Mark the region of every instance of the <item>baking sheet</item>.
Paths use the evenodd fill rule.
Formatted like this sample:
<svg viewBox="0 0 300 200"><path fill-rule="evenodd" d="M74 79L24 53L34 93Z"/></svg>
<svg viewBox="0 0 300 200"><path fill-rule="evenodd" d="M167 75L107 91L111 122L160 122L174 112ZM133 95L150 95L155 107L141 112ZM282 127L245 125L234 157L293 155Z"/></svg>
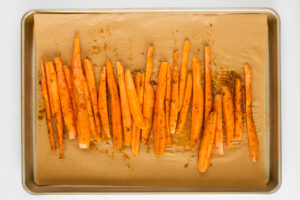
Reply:
<svg viewBox="0 0 300 200"><path fill-rule="evenodd" d="M233 70L239 73L243 72L243 65L246 61L252 66L253 74L253 113L259 141L259 161L254 164L250 162L246 129L242 143L234 145L231 149L225 149L225 156L218 156L214 150L211 162L211 166L205 174L197 172L197 152L188 151L188 138L190 122L186 122L185 130L183 134L176 136L177 145L167 150L164 157L158 159L154 155L152 145L146 146L141 145L139 157L133 157L128 147L118 152L112 149L111 141L105 141L95 145L91 150L80 150L76 141L64 140L66 159L59 159L57 154L50 151L46 123L43 114L44 105L39 83L37 94L38 104L37 112L36 159L36 166L35 180L38 185L79 184L118 185L154 185L235 187L258 186L265 186L267 181L266 164L266 52L267 30L267 16L263 14L235 14L213 15L189 14L123 13L108 14L35 14L36 54L37 64L41 55L46 60L60 55L64 63L70 65L74 38L75 33L80 33L81 40L82 57L90 57L98 80L100 67L104 65L107 56L114 62L118 60L122 61L126 67L136 70L145 69L147 47L151 44L155 46L153 78L155 81L160 60L166 60L172 63L172 53L175 48L181 52L183 40L188 38L191 42L191 52L190 57L197 56L203 63L203 46L208 43L212 49L212 70L220 72L229 70ZM189 62L189 69L191 69L191 62Z"/></svg>

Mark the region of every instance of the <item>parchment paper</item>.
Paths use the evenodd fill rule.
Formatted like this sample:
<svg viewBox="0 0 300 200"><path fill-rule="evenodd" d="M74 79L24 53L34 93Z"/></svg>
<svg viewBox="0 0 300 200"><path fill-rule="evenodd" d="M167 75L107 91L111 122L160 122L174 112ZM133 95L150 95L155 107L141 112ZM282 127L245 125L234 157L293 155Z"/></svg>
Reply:
<svg viewBox="0 0 300 200"><path fill-rule="evenodd" d="M82 58L89 57L93 64L98 82L100 69L104 64L107 57L114 63L119 60L123 62L124 66L135 71L145 71L146 51L150 44L155 45L154 62L154 71L152 79L156 80L158 67L161 60L168 60L172 65L172 51L178 49L180 56L184 39L188 39L192 42L188 68L191 70L191 61L192 55L198 57L203 65L203 48L205 44L211 45L212 59L212 69L216 80L227 71L233 70L239 74L243 74L243 64L248 62L253 69L253 113L259 141L259 157L258 162L253 164L250 160L246 127L244 131L244 138L240 144L236 143L230 150L225 147L225 156L218 156L214 150L210 166L206 173L202 174L197 171L197 162L198 152L188 151L190 119L186 121L184 134L175 135L175 143L172 148L167 148L165 155L161 158L156 158L153 152L153 144L147 146L141 145L140 152L137 157L133 157L128 146L121 151L113 150L111 141L107 140L92 146L92 150L80 150L76 141L69 141L66 136L64 141L65 159L59 159L58 153L52 153L50 149L45 118L43 113L44 105L39 83L37 94L38 99L36 147L36 167L35 180L38 185L77 184L128 185L210 186L221 187L264 187L267 181L266 162L266 65L267 18L264 14L229 14L219 15L136 13L123 13L118 14L38 14L34 16L35 24L37 64L41 55L46 60L52 59L56 56L61 56L64 63L70 65L73 45L73 40L76 33L80 33ZM38 64L38 81L40 80L40 73Z"/></svg>

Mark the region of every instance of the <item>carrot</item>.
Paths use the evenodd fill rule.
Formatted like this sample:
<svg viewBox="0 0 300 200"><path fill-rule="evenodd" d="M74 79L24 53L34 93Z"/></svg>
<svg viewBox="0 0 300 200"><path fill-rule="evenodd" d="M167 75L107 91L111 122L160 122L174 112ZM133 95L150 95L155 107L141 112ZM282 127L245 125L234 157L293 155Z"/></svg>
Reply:
<svg viewBox="0 0 300 200"><path fill-rule="evenodd" d="M214 112L218 113L217 114L216 136L215 141L216 150L219 155L224 155L223 146L223 127L222 104L222 99L221 94L217 94L214 98Z"/></svg>
<svg viewBox="0 0 300 200"><path fill-rule="evenodd" d="M177 59L178 55L177 51L174 51L173 54L173 62L172 77L171 96L170 115L170 133L173 134L175 133L177 124L178 114L179 99L178 92L179 87L178 89L179 84L178 79L178 68Z"/></svg>
<svg viewBox="0 0 300 200"><path fill-rule="evenodd" d="M101 68L100 75L99 88L98 103L100 116L102 125L103 131L107 138L111 138L110 131L108 116L107 100L106 83L106 68L105 66Z"/></svg>
<svg viewBox="0 0 300 200"><path fill-rule="evenodd" d="M125 81L124 74L124 68L121 62L117 62L116 64L118 79L120 96L121 104L122 117L123 125L124 139L124 143L125 145L129 145L131 144L132 136L132 132L133 126L131 114L130 110L129 103L126 91Z"/></svg>
<svg viewBox="0 0 300 200"><path fill-rule="evenodd" d="M127 96L129 101L130 109L134 122L139 128L146 128L144 122L143 116L142 114L142 110L139 104L139 101L136 90L131 73L131 72L128 68L125 72L125 79Z"/></svg>
<svg viewBox="0 0 300 200"><path fill-rule="evenodd" d="M69 91L71 95L72 105L74 113L75 121L76 123L78 110L77 106L76 95L75 91L76 91L74 87L73 78L72 72L68 66L64 65L63 64L63 68L66 79L68 85Z"/></svg>
<svg viewBox="0 0 300 200"><path fill-rule="evenodd" d="M237 140L241 141L243 137L243 100L241 84L241 80L238 78L236 78L235 83L235 87L234 106L234 124L235 126L234 131L234 135Z"/></svg>
<svg viewBox="0 0 300 200"><path fill-rule="evenodd" d="M254 122L253 120L252 111L252 72L250 66L247 64L244 65L245 77L245 83L246 103L246 119L247 129L249 144L250 153L252 162L256 162L258 158L258 140Z"/></svg>
<svg viewBox="0 0 300 200"><path fill-rule="evenodd" d="M221 90L222 94L222 101L223 109L224 121L226 137L226 147L229 148L232 146L234 134L234 109L232 96L230 90L227 86L223 86Z"/></svg>
<svg viewBox="0 0 300 200"><path fill-rule="evenodd" d="M150 133L152 126L153 111L155 98L154 91L153 87L151 83L151 76L153 68L153 59L154 47L150 46L148 49L146 65L145 83L144 88L144 97L143 110L143 114L145 125L145 129L142 129L142 144L147 144Z"/></svg>
<svg viewBox="0 0 300 200"><path fill-rule="evenodd" d="M76 126L73 108L72 105L71 97L65 75L63 69L62 60L58 57L57 56L54 60L57 74L57 81L58 89L60 97L61 105L62 112L65 125L69 138L69 139L73 139L76 138L77 134Z"/></svg>
<svg viewBox="0 0 300 200"><path fill-rule="evenodd" d="M172 135L170 131L170 111L171 93L171 86L172 82L171 71L170 65L168 63L167 69L167 73L166 77L167 81L166 90L165 104L166 120L166 146L168 147L172 146Z"/></svg>
<svg viewBox="0 0 300 200"><path fill-rule="evenodd" d="M203 136L200 143L199 154L198 165L198 171L204 173L207 169L210 163L211 155L212 153L215 136L217 116L216 112L211 112L205 124Z"/></svg>
<svg viewBox="0 0 300 200"><path fill-rule="evenodd" d="M187 86L186 88L184 100L182 106L181 112L180 112L177 126L176 133L178 133L182 131L184 127L185 122L189 111L190 104L192 92L192 76L189 72L187 80Z"/></svg>
<svg viewBox="0 0 300 200"><path fill-rule="evenodd" d="M95 76L94 70L92 65L89 59L85 58L83 62L83 67L85 74L89 91L92 105L94 119L96 126L97 133L96 136L96 140L99 141L100 141L101 137L101 128L99 112L98 105L97 96L97 92Z"/></svg>
<svg viewBox="0 0 300 200"><path fill-rule="evenodd" d="M158 79L158 83L156 93L156 97L154 113L154 152L156 156L162 156L164 155L166 140L165 111L165 104L164 104L166 93L166 89L167 81L166 79L168 62L162 62L160 68L159 67Z"/></svg>
<svg viewBox="0 0 300 200"><path fill-rule="evenodd" d="M48 90L46 76L44 64L42 57L40 60L41 64L41 71L42 75L41 86L43 96L46 110L46 117L48 132L49 139L51 148L54 153L56 151L56 147L55 142L54 135L51 118L50 102L48 94Z"/></svg>
<svg viewBox="0 0 300 200"><path fill-rule="evenodd" d="M211 69L210 52L210 47L206 46L205 47L205 97L204 95L205 99L204 105L205 105L204 113L205 112L204 117L205 121L208 117L210 112L211 112L213 106L213 102L212 85Z"/></svg>
<svg viewBox="0 0 300 200"><path fill-rule="evenodd" d="M109 59L107 59L106 62L106 66L107 84L109 89L111 102L111 108L112 126L113 140L114 148L117 149L121 149L123 145L123 138L122 125L121 110L121 106L118 88L116 80L114 74L113 70L112 65Z"/></svg>
<svg viewBox="0 0 300 200"><path fill-rule="evenodd" d="M84 77L81 65L80 44L80 40L79 35L76 35L74 40L74 44L72 60L72 68L74 87L74 91L75 101L77 102L78 108L77 120L78 138L79 147L82 148L89 148L90 132L89 116L87 108L87 105L85 101L85 94L83 85Z"/></svg>
<svg viewBox="0 0 300 200"><path fill-rule="evenodd" d="M144 74L140 73L137 73L135 79L135 85L136 87L139 100L140 105L141 109L143 105L144 85L144 81L145 77ZM132 148L132 152L134 156L137 156L139 151L140 136L141 130L134 122L133 126L132 143L131 142Z"/></svg>
<svg viewBox="0 0 300 200"><path fill-rule="evenodd" d="M55 69L52 61L47 61L45 62L46 72L46 76L47 80L48 90L51 95L50 96L50 104L52 104L52 106L50 106L52 110L52 115L55 121L57 132L57 138L58 144L60 151L60 158L64 158L63 147L63 122L61 110L61 106L58 89L57 83L57 79Z"/></svg>
<svg viewBox="0 0 300 200"><path fill-rule="evenodd" d="M190 48L190 42L187 40L185 40L184 43L182 53L181 67L180 72L179 93L179 110L183 109L182 108L185 94L186 86L187 68L189 54Z"/></svg>
<svg viewBox="0 0 300 200"><path fill-rule="evenodd" d="M190 142L190 146L191 150L195 150L196 147L199 139L201 128L202 130L203 118L203 112L204 100L202 87L201 82L201 67L200 63L197 58L193 57L193 66L192 64L193 71L193 95L192 100L193 98L192 105L192 116L191 125Z"/></svg>

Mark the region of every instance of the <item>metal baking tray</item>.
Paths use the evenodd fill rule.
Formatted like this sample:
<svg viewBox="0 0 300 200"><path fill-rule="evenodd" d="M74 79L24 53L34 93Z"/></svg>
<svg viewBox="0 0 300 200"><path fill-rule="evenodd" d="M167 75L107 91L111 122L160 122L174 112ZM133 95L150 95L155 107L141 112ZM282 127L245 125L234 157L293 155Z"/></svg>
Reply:
<svg viewBox="0 0 300 200"><path fill-rule="evenodd" d="M140 193L166 192L173 193L196 193L201 192L218 193L222 192L247 193L270 193L275 191L280 187L281 181L281 100L280 61L280 19L278 15L274 10L267 8L229 8L223 9L218 9L103 9L81 10L32 10L24 14L21 23L21 72L22 124L22 183L25 190L32 194L52 194L89 193L131 193L129 192ZM166 13L185 13L214 14L233 14L237 13L254 14L263 13L267 15L268 26L267 67L267 113L267 121L269 136L269 144L267 148L269 163L269 181L265 187L250 188L236 187L228 187L216 188L212 186L205 187L187 186L178 187L170 186L123 186L101 185L37 185L34 178L35 164L35 137L36 133L35 126L36 117L35 110L36 105L34 99L36 95L36 70L34 24L34 14L38 13L55 14L72 13L76 14L87 13L127 13L130 12L145 12Z"/></svg>

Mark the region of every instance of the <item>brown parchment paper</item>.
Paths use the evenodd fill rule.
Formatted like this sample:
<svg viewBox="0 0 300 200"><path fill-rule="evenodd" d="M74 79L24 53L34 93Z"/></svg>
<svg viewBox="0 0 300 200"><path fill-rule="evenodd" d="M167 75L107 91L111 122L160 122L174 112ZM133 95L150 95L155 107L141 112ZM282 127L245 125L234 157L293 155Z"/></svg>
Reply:
<svg viewBox="0 0 300 200"><path fill-rule="evenodd" d="M152 79L156 81L158 67L161 60L166 60L172 64L172 51L178 49L180 55L184 39L188 39L192 42L188 68L191 70L191 56L197 56L203 64L203 54L204 44L211 45L213 78L216 80L227 71L233 70L243 77L243 64L247 62L252 66L253 74L253 115L257 131L259 144L259 158L257 163L251 163L249 155L248 140L246 130L244 128L244 138L240 144L236 143L230 150L225 147L225 156L218 156L214 150L210 166L206 173L202 174L197 171L197 152L188 151L190 119L186 121L184 133L174 136L175 143L172 148L167 148L165 155L161 158L156 158L153 152L153 144L147 146L141 145L140 152L137 157L133 157L128 146L121 151L113 150L111 141L107 140L92 146L91 150L80 150L76 141L69 141L66 136L64 141L65 159L58 159L58 153L52 153L49 144L45 119L43 111L44 105L39 83L37 90L38 106L37 110L36 161L35 180L38 185L75 184L124 185L158 185L181 186L248 187L264 187L267 181L266 162L266 57L267 31L267 16L262 14L231 14L215 15L160 13L112 13L110 14L38 14L34 15L36 43L36 54L37 64L41 56L46 60L52 59L56 56L61 56L64 63L70 65L72 53L74 35L79 32L81 39L81 46L82 58L89 57L94 67L97 80L99 79L99 72L107 57L114 63L119 60L123 62L125 67L137 71L145 71L147 47L151 44L155 45L154 62L154 71ZM38 66L38 81L40 77L39 64Z"/></svg>

